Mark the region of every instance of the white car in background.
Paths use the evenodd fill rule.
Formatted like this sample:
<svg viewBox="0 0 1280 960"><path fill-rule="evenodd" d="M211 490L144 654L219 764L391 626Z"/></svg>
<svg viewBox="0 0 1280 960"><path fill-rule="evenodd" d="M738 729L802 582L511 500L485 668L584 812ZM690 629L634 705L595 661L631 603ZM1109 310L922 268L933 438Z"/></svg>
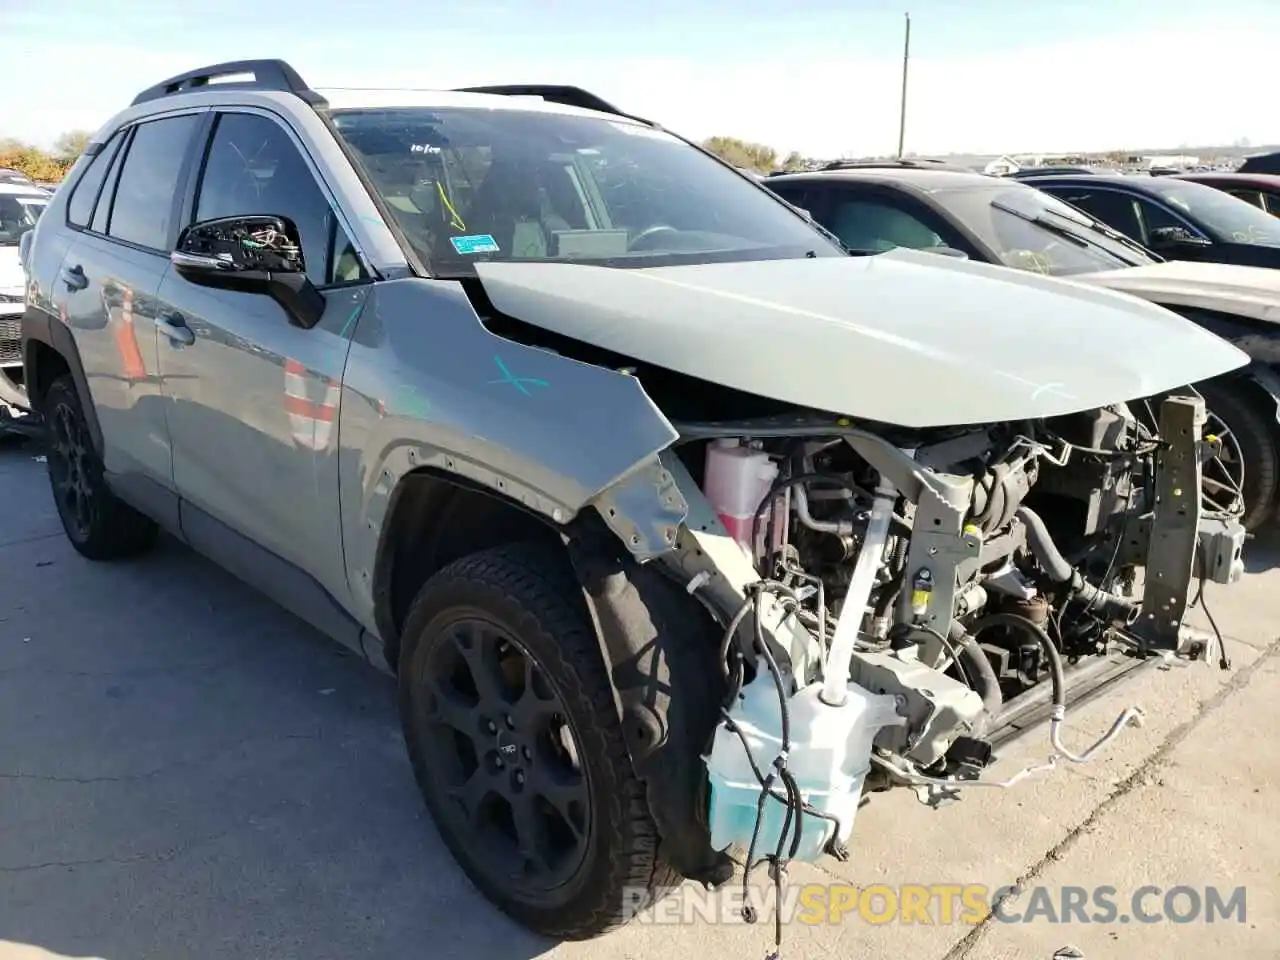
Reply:
<svg viewBox="0 0 1280 960"><path fill-rule="evenodd" d="M33 228L53 194L19 177L0 177L0 428L18 425L25 419L26 399L23 381L21 346L21 326L25 295L25 274L20 257L21 237Z"/></svg>

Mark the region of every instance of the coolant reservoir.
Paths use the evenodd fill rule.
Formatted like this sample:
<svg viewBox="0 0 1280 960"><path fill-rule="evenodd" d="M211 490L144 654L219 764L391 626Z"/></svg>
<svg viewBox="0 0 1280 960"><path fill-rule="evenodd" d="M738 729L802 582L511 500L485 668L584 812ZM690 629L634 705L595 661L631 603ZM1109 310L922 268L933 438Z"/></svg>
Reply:
<svg viewBox="0 0 1280 960"><path fill-rule="evenodd" d="M732 537L752 553L754 548L751 539L754 520L777 475L778 469L765 452L738 445L736 441L716 441L708 445L704 483L704 494Z"/></svg>
<svg viewBox="0 0 1280 960"><path fill-rule="evenodd" d="M787 767L796 780L803 799L814 808L839 819L839 832L830 821L806 813L803 818L801 844L795 859L811 862L821 857L834 832L842 844L851 836L865 778L869 770L873 739L882 727L905 722L898 714L893 696L874 694L855 684L850 684L845 704L833 707L820 700L821 682L803 688L788 700L791 744ZM732 846L748 849L756 824L760 788L740 738L723 723L717 729L707 762L710 785L708 816L713 847L720 851ZM770 675L762 673L745 687L731 714L749 744L758 768L767 776L782 748L781 715L777 693ZM775 853L787 810L782 801L770 797L766 801L755 856ZM788 833L783 855L788 854L793 832Z"/></svg>

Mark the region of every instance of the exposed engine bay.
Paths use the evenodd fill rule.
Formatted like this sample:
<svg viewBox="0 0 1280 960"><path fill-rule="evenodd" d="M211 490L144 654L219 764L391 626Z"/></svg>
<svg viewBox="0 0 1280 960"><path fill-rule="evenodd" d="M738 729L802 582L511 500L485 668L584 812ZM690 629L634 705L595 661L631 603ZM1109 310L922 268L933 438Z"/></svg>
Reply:
<svg viewBox="0 0 1280 960"><path fill-rule="evenodd" d="M668 558L708 608L728 611L720 653L728 692L713 742L706 754L709 825L713 848L746 848L748 864L843 855L862 792L903 785L920 789L1010 785L1061 760L1085 763L1142 714L1137 707L1124 711L1101 740L1075 753L1063 740L1071 666L1108 653L1226 660L1220 642L1182 624L1193 586L1238 580L1245 533L1233 512L1210 514L1201 503L1201 466L1216 451L1214 438L1202 439L1204 401L1188 395L1163 402L1158 435L1121 404L1044 421L917 431L872 432L844 421L775 418L748 423L682 423L677 482L700 490L709 515L690 514L683 541ZM999 782L982 778L993 752L988 737L1011 707L1029 696L1043 697L1047 684L1051 702L1049 762Z"/></svg>

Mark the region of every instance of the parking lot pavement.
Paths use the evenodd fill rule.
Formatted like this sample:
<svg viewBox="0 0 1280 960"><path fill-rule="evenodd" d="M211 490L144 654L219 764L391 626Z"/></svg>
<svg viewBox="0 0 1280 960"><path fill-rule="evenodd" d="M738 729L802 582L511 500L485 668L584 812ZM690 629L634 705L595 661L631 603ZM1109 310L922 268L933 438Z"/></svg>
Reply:
<svg viewBox="0 0 1280 960"><path fill-rule="evenodd" d="M0 942L38 946L61 955L109 958L400 958L552 957L623 960L691 950L708 960L766 955L771 925L748 926L726 914L718 924L668 911L593 943L556 945L531 936L488 906L455 868L422 808L399 738L391 682L189 551L169 542L140 562L90 565L64 543L35 447L6 444L0 450L0 758ZM1070 715L1068 737L1074 745L1103 733L1122 706L1141 701L1149 722L1124 736L1101 760L1005 791L973 791L960 802L932 810L906 791L874 797L859 815L849 863L793 866L792 883L927 884L1114 885L1124 894L1140 884L1248 886L1248 917L1244 924L1118 925L868 923L854 912L841 923L790 924L784 957L1047 958L1069 943L1095 958L1191 954L1275 958L1280 935L1275 870L1280 854L1272 829L1280 771L1273 707L1280 699L1280 573L1267 571L1277 546L1254 543L1245 583L1208 593L1235 665L1228 674L1202 663L1146 672ZM1045 757L1048 743L1042 731L1006 748L994 772L1002 776Z"/></svg>

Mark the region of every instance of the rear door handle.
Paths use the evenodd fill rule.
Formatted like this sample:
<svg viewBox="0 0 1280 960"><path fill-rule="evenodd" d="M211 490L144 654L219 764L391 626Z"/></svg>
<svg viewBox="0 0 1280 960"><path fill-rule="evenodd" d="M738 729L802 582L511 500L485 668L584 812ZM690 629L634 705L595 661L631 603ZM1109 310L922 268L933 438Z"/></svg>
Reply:
<svg viewBox="0 0 1280 960"><path fill-rule="evenodd" d="M61 279L68 288L74 291L84 290L88 285L89 281L80 265L76 265L71 267L64 267L60 272Z"/></svg>
<svg viewBox="0 0 1280 960"><path fill-rule="evenodd" d="M163 314L155 318L155 326L159 331L167 336L176 345L192 345L195 341L195 335L182 317L175 314Z"/></svg>

